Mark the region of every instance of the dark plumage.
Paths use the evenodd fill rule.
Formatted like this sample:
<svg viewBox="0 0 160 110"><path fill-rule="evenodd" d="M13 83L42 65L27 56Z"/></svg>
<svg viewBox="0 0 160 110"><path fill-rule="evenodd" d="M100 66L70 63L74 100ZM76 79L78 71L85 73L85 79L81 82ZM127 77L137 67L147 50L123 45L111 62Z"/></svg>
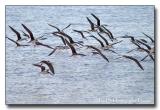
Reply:
<svg viewBox="0 0 160 110"><path fill-rule="evenodd" d="M154 62L154 59L149 50L142 48L138 48L144 51L149 55L147 56L151 56L150 57ZM143 60L142 59L142 61L143 61Z"/></svg>
<svg viewBox="0 0 160 110"><path fill-rule="evenodd" d="M63 32L54 32L54 34L61 35L65 37L69 40L71 44L75 43L72 38L72 37L67 34Z"/></svg>
<svg viewBox="0 0 160 110"><path fill-rule="evenodd" d="M75 32L79 33L82 37L82 38L86 39L86 38L83 33L82 31L76 30L72 30Z"/></svg>
<svg viewBox="0 0 160 110"><path fill-rule="evenodd" d="M148 42L144 39L140 39L142 42L146 43Z"/></svg>
<svg viewBox="0 0 160 110"><path fill-rule="evenodd" d="M21 44L16 41L13 40L13 39L6 37L7 38L11 41L17 45L17 47L24 46L30 46L28 45Z"/></svg>
<svg viewBox="0 0 160 110"><path fill-rule="evenodd" d="M46 61L44 60L39 63L46 64L48 66L53 75L55 74L53 65L52 64L50 61Z"/></svg>
<svg viewBox="0 0 160 110"><path fill-rule="evenodd" d="M77 53L76 50L72 44L71 44L65 39L66 44L69 46L72 52L72 55L77 55L86 56L83 54Z"/></svg>
<svg viewBox="0 0 160 110"><path fill-rule="evenodd" d="M87 17L86 17L90 25L91 31L95 31L94 27L94 23Z"/></svg>
<svg viewBox="0 0 160 110"><path fill-rule="evenodd" d="M87 45L88 48L92 48L93 49L97 52L98 52L98 54L102 56L107 62L109 62L108 58L97 48L93 46Z"/></svg>
<svg viewBox="0 0 160 110"><path fill-rule="evenodd" d="M30 42L35 40L34 36L33 35L33 34L29 28L28 28L23 24L22 23L23 28L29 33L31 39Z"/></svg>
<svg viewBox="0 0 160 110"><path fill-rule="evenodd" d="M60 38L61 38L62 41L65 46L66 44L66 43L63 36L61 35L55 34L57 33L51 33L54 35Z"/></svg>
<svg viewBox="0 0 160 110"><path fill-rule="evenodd" d="M40 45L51 49L55 49L50 46L42 43L38 41L35 41L35 45Z"/></svg>
<svg viewBox="0 0 160 110"><path fill-rule="evenodd" d="M143 41L137 40L137 42L143 45L149 49L150 51L151 47L145 43L141 42Z"/></svg>
<svg viewBox="0 0 160 110"><path fill-rule="evenodd" d="M104 26L102 25L101 27L108 33L107 36L108 34L111 40L112 42L114 38L114 37L111 31Z"/></svg>
<svg viewBox="0 0 160 110"><path fill-rule="evenodd" d="M24 34L22 35L28 37L26 38L30 38L30 36L28 34L21 30L21 32Z"/></svg>
<svg viewBox="0 0 160 110"><path fill-rule="evenodd" d="M17 37L17 41L21 40L21 36L19 32L13 28L14 27L9 26L11 30L15 33Z"/></svg>
<svg viewBox="0 0 160 110"><path fill-rule="evenodd" d="M91 14L97 21L97 25L98 27L102 24L100 24L100 20L97 16L92 13Z"/></svg>
<svg viewBox="0 0 160 110"><path fill-rule="evenodd" d="M68 25L62 29L62 30L55 26L50 24L47 24L50 26L54 28L59 32L63 32L63 31L71 26L71 24Z"/></svg>
<svg viewBox="0 0 160 110"><path fill-rule="evenodd" d="M148 35L144 33L142 33L152 41L150 42L154 42L154 40Z"/></svg>
<svg viewBox="0 0 160 110"><path fill-rule="evenodd" d="M104 45L102 41L97 38L93 35L92 35L88 37L91 37L97 40L101 45L101 47L104 47Z"/></svg>
<svg viewBox="0 0 160 110"><path fill-rule="evenodd" d="M32 64L35 66L41 68L41 72L45 71L45 67L41 65L37 64Z"/></svg>
<svg viewBox="0 0 160 110"><path fill-rule="evenodd" d="M71 26L73 24L70 24L68 25L61 30L63 31Z"/></svg>
<svg viewBox="0 0 160 110"><path fill-rule="evenodd" d="M48 54L48 56L52 55L57 49L58 48L54 48L52 52Z"/></svg>
<svg viewBox="0 0 160 110"><path fill-rule="evenodd" d="M47 24L50 26L54 28L59 32L61 32L61 30L57 27L50 24Z"/></svg>
<svg viewBox="0 0 160 110"><path fill-rule="evenodd" d="M123 57L129 59L133 61L143 70L144 70L144 69L137 59L134 58L130 56L123 55Z"/></svg>
<svg viewBox="0 0 160 110"><path fill-rule="evenodd" d="M109 45L108 40L107 42L107 38L106 40L100 33L97 34L105 41L106 45Z"/></svg>

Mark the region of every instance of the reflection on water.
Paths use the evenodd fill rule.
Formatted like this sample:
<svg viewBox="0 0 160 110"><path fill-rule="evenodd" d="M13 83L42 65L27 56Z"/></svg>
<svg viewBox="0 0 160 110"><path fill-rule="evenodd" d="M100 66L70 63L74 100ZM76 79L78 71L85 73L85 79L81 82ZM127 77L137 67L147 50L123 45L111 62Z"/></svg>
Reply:
<svg viewBox="0 0 160 110"><path fill-rule="evenodd" d="M78 49L78 51L87 55L84 57L79 56L71 57L71 54L69 50L59 50L51 56L46 56L52 51L44 47L33 47L35 46L17 48L12 42L6 40L6 100L7 104L71 104L86 104L103 103L107 104L114 103L122 104L129 103L131 104L136 103L141 103L154 104L154 62L148 58L145 62L141 62L145 70L143 71L139 68L131 61L124 59L113 60L118 56L110 52L102 52L108 57L111 62L107 63L100 56L96 55L93 56L88 49L84 48L82 49ZM91 38L87 41L82 39L77 33L73 33L71 29L79 29L81 30L90 28L85 16L89 17L93 20L90 13L94 13L100 18L102 23L108 25L108 29L110 29L116 37L128 34L135 36L138 38L144 37L141 32L145 32L149 35L154 36L154 7L150 6L6 6L6 35L11 38L15 38L14 34L8 27L9 24L19 30L22 29L21 23L26 24L33 31L34 35L38 37L44 33L52 32L53 28L49 27L46 23L50 23L62 28L66 26L70 23L75 24L65 31L67 33L73 37L73 39L78 41L83 40L85 44L90 43L94 45L99 45L95 40ZM41 61L42 59L49 60L53 63L55 70L55 76L39 74L39 69L32 66L33 63ZM114 50L122 54L135 47L127 39L120 44L114 45ZM62 44L61 39L51 36L47 36L48 39L41 42L54 46ZM140 60L146 54L134 52L129 55L131 55ZM148 42L150 42L148 38ZM154 45L150 43L150 45Z"/></svg>

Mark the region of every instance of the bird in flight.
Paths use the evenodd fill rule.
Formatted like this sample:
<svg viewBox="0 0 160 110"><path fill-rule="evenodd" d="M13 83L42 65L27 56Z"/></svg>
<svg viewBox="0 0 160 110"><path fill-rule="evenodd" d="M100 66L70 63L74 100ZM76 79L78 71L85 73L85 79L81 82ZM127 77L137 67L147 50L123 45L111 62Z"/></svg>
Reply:
<svg viewBox="0 0 160 110"><path fill-rule="evenodd" d="M5 37L17 45L17 47L24 46L30 46L28 45L21 44L16 41L15 41L12 39L8 37Z"/></svg>
<svg viewBox="0 0 160 110"><path fill-rule="evenodd" d="M55 73L53 65L50 61L43 60L39 63L47 65L49 69L50 70L52 75L56 74Z"/></svg>

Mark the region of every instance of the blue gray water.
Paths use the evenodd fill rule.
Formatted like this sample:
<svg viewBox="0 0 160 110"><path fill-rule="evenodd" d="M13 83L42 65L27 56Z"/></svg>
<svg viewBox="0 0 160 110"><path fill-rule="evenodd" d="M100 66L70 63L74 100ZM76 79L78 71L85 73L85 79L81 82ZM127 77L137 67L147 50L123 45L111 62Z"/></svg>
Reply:
<svg viewBox="0 0 160 110"><path fill-rule="evenodd" d="M139 68L134 62L123 58L115 60L118 56L110 52L102 52L108 57L110 61L108 64L104 59L97 55L92 55L90 50L85 48L79 49L76 51L88 55L84 57L78 56L71 57L71 53L70 50L58 50L51 56L47 56L52 50L44 47L36 47L32 46L28 47L16 47L15 44L6 39L6 103L9 104L140 104L154 104L154 62L149 58L140 63L144 66L144 71ZM88 41L81 38L79 34L73 33L72 29L76 29L85 30L89 29L89 25L86 19L86 16L90 17L94 22L94 20L89 13L94 13L100 18L102 23L108 25L108 29L113 33L115 37L121 36L126 34L135 36L138 39L145 38L153 48L153 44L140 32L144 32L146 33L154 38L154 6L6 6L6 36L16 39L15 34L9 29L8 25L12 26L19 31L23 30L21 23L26 24L33 32L36 37L38 37L46 33L54 31L54 29L46 24L50 23L61 28L61 29L70 23L75 24L68 28L65 32L72 36L74 40L79 41L83 40L85 44L91 44L99 47L99 43L90 37ZM49 60L53 63L55 70L55 76L41 74L39 68L33 67L32 63L36 63L42 60ZM128 50L135 48L135 46L131 43L129 39L120 39L118 40L123 40L123 42L114 46L114 50L125 55ZM62 45L61 39L47 35L48 39L40 42L50 44L53 48L57 45ZM131 55L139 60L144 57L147 53L139 52L133 52L126 55Z"/></svg>

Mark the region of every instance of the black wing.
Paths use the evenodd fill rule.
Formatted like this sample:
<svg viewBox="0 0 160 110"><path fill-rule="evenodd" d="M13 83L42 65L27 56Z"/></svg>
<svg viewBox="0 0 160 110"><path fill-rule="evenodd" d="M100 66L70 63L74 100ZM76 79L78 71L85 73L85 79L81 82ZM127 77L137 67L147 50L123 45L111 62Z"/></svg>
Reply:
<svg viewBox="0 0 160 110"><path fill-rule="evenodd" d="M112 40L113 38L114 40L114 37L111 31L109 30L104 26L102 26L109 34Z"/></svg>
<svg viewBox="0 0 160 110"><path fill-rule="evenodd" d="M139 48L141 48L140 44L139 46L138 43L135 42L131 42Z"/></svg>
<svg viewBox="0 0 160 110"><path fill-rule="evenodd" d="M108 62L109 62L108 58L103 54L102 53L99 49L93 46L88 46L86 47L91 48L97 51L99 55L100 55Z"/></svg>
<svg viewBox="0 0 160 110"><path fill-rule="evenodd" d="M41 71L42 73L45 69L45 67L41 65L37 64L33 64L34 66L42 68L41 69Z"/></svg>
<svg viewBox="0 0 160 110"><path fill-rule="evenodd" d="M21 39L21 37L20 33L13 28L14 27L9 26L12 31L17 35L17 41Z"/></svg>
<svg viewBox="0 0 160 110"><path fill-rule="evenodd" d="M100 20L97 16L92 13L91 14L97 21L97 26L100 26Z"/></svg>
<svg viewBox="0 0 160 110"><path fill-rule="evenodd" d="M55 74L53 66L51 62L50 61L46 61L44 60L40 62L43 63L47 65L52 73Z"/></svg>
<svg viewBox="0 0 160 110"><path fill-rule="evenodd" d="M150 57L154 62L154 59L152 55L151 55L149 50L143 48L139 48L144 51L149 55L147 56L151 56Z"/></svg>
<svg viewBox="0 0 160 110"><path fill-rule="evenodd" d="M72 45L65 39L66 44L70 47L71 50L73 55L76 55L77 54L76 49L72 46L74 45Z"/></svg>
<svg viewBox="0 0 160 110"><path fill-rule="evenodd" d="M105 41L106 45L109 45L108 40L107 42L107 38L106 40L102 35L98 33L99 36Z"/></svg>
<svg viewBox="0 0 160 110"><path fill-rule="evenodd" d="M64 36L58 35L55 33L51 33L54 35L61 38L62 41L64 45L66 45L65 41L63 37Z"/></svg>
<svg viewBox="0 0 160 110"><path fill-rule="evenodd" d="M119 41L111 44L110 45L112 46L116 44L120 43L124 40Z"/></svg>
<svg viewBox="0 0 160 110"><path fill-rule="evenodd" d="M145 46L150 50L152 48L150 46L146 44L141 41L137 40L137 42Z"/></svg>
<svg viewBox="0 0 160 110"><path fill-rule="evenodd" d="M32 32L31 33L31 29L30 31L24 24L22 24L23 28L29 33L31 40L31 41L35 40Z"/></svg>
<svg viewBox="0 0 160 110"><path fill-rule="evenodd" d="M50 46L42 43L41 43L38 41L34 42L37 44L35 45L40 45L51 49L55 49Z"/></svg>
<svg viewBox="0 0 160 110"><path fill-rule="evenodd" d="M148 35L144 33L143 34L147 37L153 42L155 41Z"/></svg>
<svg viewBox="0 0 160 110"><path fill-rule="evenodd" d="M63 31L71 26L71 24L68 25L64 28L61 30Z"/></svg>
<svg viewBox="0 0 160 110"><path fill-rule="evenodd" d="M94 28L94 23L87 17L86 17L89 23L90 23L91 29L93 32Z"/></svg>
<svg viewBox="0 0 160 110"><path fill-rule="evenodd" d="M144 39L139 39L145 43L146 43L148 42Z"/></svg>
<svg viewBox="0 0 160 110"><path fill-rule="evenodd" d="M21 29L21 31L23 34L25 36L29 38L31 37L23 31Z"/></svg>
<svg viewBox="0 0 160 110"><path fill-rule="evenodd" d="M95 39L100 43L103 48L104 46L104 45L102 41L95 37L96 36L91 35L91 36L88 37L93 37Z"/></svg>
<svg viewBox="0 0 160 110"><path fill-rule="evenodd" d="M80 34L81 34L82 38L86 39L86 38L83 33L82 31L76 30L72 30L74 31Z"/></svg>
<svg viewBox="0 0 160 110"><path fill-rule="evenodd" d="M50 24L47 24L50 26L56 29L57 29L58 32L62 31L57 27Z"/></svg>
<svg viewBox="0 0 160 110"><path fill-rule="evenodd" d="M48 56L52 55L57 49L56 47L55 50L54 48L52 52L48 54Z"/></svg>
<svg viewBox="0 0 160 110"><path fill-rule="evenodd" d="M75 43L72 38L72 37L67 34L63 32L59 32L59 34L63 35L65 37L69 39L67 40L69 40L71 44Z"/></svg>
<svg viewBox="0 0 160 110"><path fill-rule="evenodd" d="M20 44L12 39L7 37L5 38L7 38L11 41L13 42L18 46L20 46Z"/></svg>
<svg viewBox="0 0 160 110"><path fill-rule="evenodd" d="M134 58L130 56L123 55L123 57L133 60L143 71L144 69L137 59Z"/></svg>

